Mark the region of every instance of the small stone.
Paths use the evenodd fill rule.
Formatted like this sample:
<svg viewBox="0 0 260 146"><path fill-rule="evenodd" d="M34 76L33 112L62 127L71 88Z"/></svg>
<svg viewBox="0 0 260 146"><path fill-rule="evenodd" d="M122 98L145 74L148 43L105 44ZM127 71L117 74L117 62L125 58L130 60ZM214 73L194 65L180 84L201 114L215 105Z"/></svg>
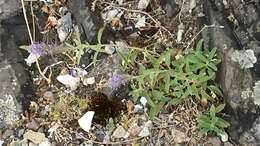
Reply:
<svg viewBox="0 0 260 146"><path fill-rule="evenodd" d="M55 100L54 95L51 91L47 91L43 94L43 98L50 101L54 101Z"/></svg>
<svg viewBox="0 0 260 146"><path fill-rule="evenodd" d="M28 146L28 141L24 139L25 140L20 140L12 141L10 144L10 146Z"/></svg>
<svg viewBox="0 0 260 146"><path fill-rule="evenodd" d="M172 135L175 143L182 143L187 141L187 138L185 134L183 134L185 133L181 131L176 129L173 129L172 131Z"/></svg>
<svg viewBox="0 0 260 146"><path fill-rule="evenodd" d="M113 131L112 137L115 138L119 138L117 139L121 138L125 138L129 137L130 134L121 126L119 126L119 128L118 126L114 132Z"/></svg>
<svg viewBox="0 0 260 146"><path fill-rule="evenodd" d="M144 106L146 106L147 102L147 101L146 97L143 97L143 95L140 99L141 104Z"/></svg>
<svg viewBox="0 0 260 146"><path fill-rule="evenodd" d="M3 139L7 139L8 138L14 134L14 131L10 129L6 129L8 130L5 130L2 136Z"/></svg>
<svg viewBox="0 0 260 146"><path fill-rule="evenodd" d="M106 46L105 48L105 52L108 54L112 54L116 51L115 47Z"/></svg>
<svg viewBox="0 0 260 146"><path fill-rule="evenodd" d="M220 138L221 136L221 141L223 142L227 142L228 140L228 134L226 133L222 133L224 134L219 134Z"/></svg>
<svg viewBox="0 0 260 146"><path fill-rule="evenodd" d="M229 142L225 142L224 145L225 146L232 146L234 145Z"/></svg>
<svg viewBox="0 0 260 146"><path fill-rule="evenodd" d="M142 113L143 112L143 108L142 105L138 104L134 105L133 113Z"/></svg>
<svg viewBox="0 0 260 146"><path fill-rule="evenodd" d="M68 74L64 75L60 75L55 78L59 81L59 82L63 84L67 87L68 87L72 90L76 90L79 85L80 81L80 78L78 77L74 77L71 75Z"/></svg>
<svg viewBox="0 0 260 146"><path fill-rule="evenodd" d="M146 137L150 135L150 131L148 127L143 127L143 128L139 134L137 135L140 137Z"/></svg>
<svg viewBox="0 0 260 146"><path fill-rule="evenodd" d="M139 135L139 134L141 131L141 127L140 127L137 125L134 126L130 128L129 127L129 131L131 136L135 136Z"/></svg>
<svg viewBox="0 0 260 146"><path fill-rule="evenodd" d="M25 131L25 129L19 129L17 135L18 137L22 137Z"/></svg>
<svg viewBox="0 0 260 146"><path fill-rule="evenodd" d="M92 122L95 112L93 111L89 111L85 113L78 121L78 122L80 126L84 131L89 132L91 128Z"/></svg>
<svg viewBox="0 0 260 146"><path fill-rule="evenodd" d="M36 132L35 132L31 130L27 131L24 135L24 139L27 139L31 141L35 144L39 144L47 140L46 139L46 138L44 133Z"/></svg>
<svg viewBox="0 0 260 146"><path fill-rule="evenodd" d="M90 78L85 78L83 81L83 83L85 86L94 84L95 82L95 77L88 77Z"/></svg>
<svg viewBox="0 0 260 146"><path fill-rule="evenodd" d="M214 146L220 146L221 144L221 142L219 138L217 137L212 137L208 138L208 143L210 143Z"/></svg>
<svg viewBox="0 0 260 146"><path fill-rule="evenodd" d="M26 124L28 125L26 125L28 129L30 129L36 131L37 131L40 126L39 122L35 119L33 119L28 123Z"/></svg>
<svg viewBox="0 0 260 146"><path fill-rule="evenodd" d="M150 120L146 122L144 126L150 129L151 129L153 125L151 120Z"/></svg>
<svg viewBox="0 0 260 146"><path fill-rule="evenodd" d="M96 130L95 133L96 139L99 141L103 141L105 136L106 136L106 133L102 130Z"/></svg>
<svg viewBox="0 0 260 146"><path fill-rule="evenodd" d="M52 145L47 138L45 141L40 143L38 146L52 146Z"/></svg>
<svg viewBox="0 0 260 146"><path fill-rule="evenodd" d="M29 142L28 146L38 146L38 144L34 144L33 142Z"/></svg>
<svg viewBox="0 0 260 146"><path fill-rule="evenodd" d="M0 140L0 146L2 146L4 143L4 141Z"/></svg>
<svg viewBox="0 0 260 146"><path fill-rule="evenodd" d="M146 137L150 135L150 131L152 127L152 121L150 120L148 121L144 124L143 130L142 128L141 132L137 135L141 137Z"/></svg>

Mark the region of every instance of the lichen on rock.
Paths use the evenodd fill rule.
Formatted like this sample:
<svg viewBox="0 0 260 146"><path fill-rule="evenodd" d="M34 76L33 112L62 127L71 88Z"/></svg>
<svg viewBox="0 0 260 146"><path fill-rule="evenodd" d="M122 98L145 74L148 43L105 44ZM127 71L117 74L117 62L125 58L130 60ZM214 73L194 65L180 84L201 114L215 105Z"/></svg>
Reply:
<svg viewBox="0 0 260 146"><path fill-rule="evenodd" d="M254 102L255 104L260 106L260 80L256 82L254 88L253 86L254 96Z"/></svg>
<svg viewBox="0 0 260 146"><path fill-rule="evenodd" d="M254 54L254 51L250 49L246 50L239 50L241 51L236 50L232 53L231 57L232 61L237 62L240 66L240 67L244 69L251 68L255 65L253 64L257 62L257 59Z"/></svg>

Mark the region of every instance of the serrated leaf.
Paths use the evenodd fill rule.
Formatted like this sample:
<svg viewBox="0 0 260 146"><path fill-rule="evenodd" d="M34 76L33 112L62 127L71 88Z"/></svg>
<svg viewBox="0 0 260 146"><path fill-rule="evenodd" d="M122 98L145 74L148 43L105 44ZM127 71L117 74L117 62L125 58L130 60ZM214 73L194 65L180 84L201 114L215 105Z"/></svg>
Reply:
<svg viewBox="0 0 260 146"><path fill-rule="evenodd" d="M209 53L209 58L208 56L209 60L210 60L214 58L216 54L216 48L213 48Z"/></svg>

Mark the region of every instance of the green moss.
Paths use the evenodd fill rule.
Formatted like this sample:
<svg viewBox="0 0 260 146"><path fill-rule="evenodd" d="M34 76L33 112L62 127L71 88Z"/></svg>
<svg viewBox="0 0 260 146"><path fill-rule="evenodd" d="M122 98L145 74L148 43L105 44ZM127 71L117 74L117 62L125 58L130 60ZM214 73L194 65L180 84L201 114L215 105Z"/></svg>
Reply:
<svg viewBox="0 0 260 146"><path fill-rule="evenodd" d="M51 108L52 110L50 115L52 120L66 120L71 121L80 118L80 117L83 113L83 112L87 110L89 106L89 102L87 98L82 96L65 94L60 94L60 98L59 99Z"/></svg>

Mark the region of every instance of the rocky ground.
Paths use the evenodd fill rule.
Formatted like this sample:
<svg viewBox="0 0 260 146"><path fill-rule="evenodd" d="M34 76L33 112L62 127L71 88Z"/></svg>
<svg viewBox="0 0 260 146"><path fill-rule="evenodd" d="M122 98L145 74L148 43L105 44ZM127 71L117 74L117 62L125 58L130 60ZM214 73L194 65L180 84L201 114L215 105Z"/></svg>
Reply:
<svg viewBox="0 0 260 146"><path fill-rule="evenodd" d="M64 145L202 145L211 146L260 145L260 117L259 113L260 95L260 0L131 0L42 0L38 1L2 0L0 4L0 40L0 145L20 146L35 145L47 146ZM200 39L204 39L203 49L216 48L217 56L222 62L217 66L216 80L212 81L220 86L223 95L208 102L191 97L179 104L158 104L159 110L155 117L151 118L151 102L148 96L135 99L133 94L130 94L136 82L129 81L129 76L137 75L139 64L149 67L148 60L140 54L147 52L162 55L167 48L176 48L177 52L174 57L184 56L186 51L197 46ZM211 132L200 138L197 119L209 111L212 105L219 105L225 103L225 108L219 115L228 121L230 125L226 130L228 137ZM126 62L122 56L134 52L131 50L137 50L141 52L136 58L133 67L129 69ZM31 38L28 32L26 20L30 28ZM167 64L161 63L160 68L166 68Z"/></svg>

